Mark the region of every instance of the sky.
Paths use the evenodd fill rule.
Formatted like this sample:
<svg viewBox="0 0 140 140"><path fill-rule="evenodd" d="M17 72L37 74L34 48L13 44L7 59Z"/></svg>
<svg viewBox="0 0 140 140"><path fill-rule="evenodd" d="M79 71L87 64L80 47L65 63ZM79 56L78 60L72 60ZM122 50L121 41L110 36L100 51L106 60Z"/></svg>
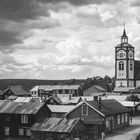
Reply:
<svg viewBox="0 0 140 140"><path fill-rule="evenodd" d="M124 18L125 16L125 26L129 41L135 48L135 59L140 59L140 46L139 48L140 40L140 0L0 0L0 78L3 79L71 79L78 79L99 76L103 77L106 75L113 77L115 73L115 58L114 60L115 52L115 46L120 43L120 38L123 32Z"/></svg>

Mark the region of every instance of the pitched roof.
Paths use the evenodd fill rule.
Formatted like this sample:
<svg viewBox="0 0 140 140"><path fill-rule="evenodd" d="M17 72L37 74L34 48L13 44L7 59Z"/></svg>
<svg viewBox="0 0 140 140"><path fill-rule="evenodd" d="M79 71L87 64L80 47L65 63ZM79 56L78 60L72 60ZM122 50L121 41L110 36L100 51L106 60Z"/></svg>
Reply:
<svg viewBox="0 0 140 140"><path fill-rule="evenodd" d="M123 101L125 101L127 99L128 95L108 95L106 98L106 100L110 99L114 99L120 102Z"/></svg>
<svg viewBox="0 0 140 140"><path fill-rule="evenodd" d="M56 113L66 113L73 109L75 106L73 105L47 105L51 112Z"/></svg>
<svg viewBox="0 0 140 140"><path fill-rule="evenodd" d="M63 105L64 104L76 104L80 102L82 100L81 97L69 97L70 95L67 97L60 97L60 99Z"/></svg>
<svg viewBox="0 0 140 140"><path fill-rule="evenodd" d="M94 86L96 85L93 86L89 88L84 91L84 96L94 96L95 92L97 94L103 94L103 92L105 92L107 91L103 88L99 86ZM99 92L100 92L102 93L98 93Z"/></svg>
<svg viewBox="0 0 140 140"><path fill-rule="evenodd" d="M87 101L88 104L95 108L99 111L106 116L106 115L110 115L126 112L130 111L129 110L117 101L113 99L109 100L101 100L101 109L99 109L99 101Z"/></svg>
<svg viewBox="0 0 140 140"><path fill-rule="evenodd" d="M39 85L41 86L36 86L32 89L29 91L38 91L38 89L44 89L46 91L51 91L55 89L59 89L57 90L61 89L59 90L64 89L69 89L67 90L71 89L75 89L76 90L80 88L82 86L78 85Z"/></svg>
<svg viewBox="0 0 140 140"><path fill-rule="evenodd" d="M61 104L62 103L59 97L57 96L52 96L47 99L45 100L47 101L53 99L58 103Z"/></svg>
<svg viewBox="0 0 140 140"><path fill-rule="evenodd" d="M4 101L4 100L2 101L1 99L0 104L0 113L5 114L3 113L12 114L36 114L43 105L43 103L39 103L35 101L33 101L26 103L21 103L10 101Z"/></svg>
<svg viewBox="0 0 140 140"><path fill-rule="evenodd" d="M8 90L11 90L16 96L27 95L31 95L30 92L29 92L26 90L21 86L11 86L9 87L3 91L2 91L1 95L5 94Z"/></svg>
<svg viewBox="0 0 140 140"><path fill-rule="evenodd" d="M134 107L140 104L140 102L127 101L122 101L124 102L120 102L123 106L128 107Z"/></svg>
<svg viewBox="0 0 140 140"><path fill-rule="evenodd" d="M128 109L121 104L117 101L113 99L109 100L101 100L101 109L99 109L99 101L83 101L81 102L77 105L72 110L66 114L66 116L80 106L84 103L86 104L94 110L103 116L111 115L127 112L129 112L129 109Z"/></svg>
<svg viewBox="0 0 140 140"><path fill-rule="evenodd" d="M41 99L38 97L18 97L14 100L12 101L15 102L27 102L27 103L31 101L32 100L38 100L38 102L41 102Z"/></svg>
<svg viewBox="0 0 140 140"><path fill-rule="evenodd" d="M33 131L49 132L65 133L69 133L73 131L74 130L76 125L77 125L80 120L81 119L76 118L72 119L60 118L48 118L42 123L37 123L30 129Z"/></svg>

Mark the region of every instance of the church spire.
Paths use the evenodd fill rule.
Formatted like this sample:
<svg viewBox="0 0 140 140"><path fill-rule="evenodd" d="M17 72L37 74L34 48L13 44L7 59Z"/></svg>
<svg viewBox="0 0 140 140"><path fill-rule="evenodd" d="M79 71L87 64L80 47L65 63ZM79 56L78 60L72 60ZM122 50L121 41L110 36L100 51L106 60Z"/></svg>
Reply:
<svg viewBox="0 0 140 140"><path fill-rule="evenodd" d="M122 37L127 37L125 29L125 26L124 29Z"/></svg>
<svg viewBox="0 0 140 140"><path fill-rule="evenodd" d="M121 37L121 43L128 43L128 38L126 34L125 27L125 17L124 19L124 26L123 35Z"/></svg>

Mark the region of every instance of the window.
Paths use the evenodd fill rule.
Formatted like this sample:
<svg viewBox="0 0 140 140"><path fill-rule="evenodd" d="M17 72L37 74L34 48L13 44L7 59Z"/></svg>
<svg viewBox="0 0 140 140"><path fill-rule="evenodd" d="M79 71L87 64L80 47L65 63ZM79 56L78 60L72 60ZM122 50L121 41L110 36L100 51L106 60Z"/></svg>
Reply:
<svg viewBox="0 0 140 140"><path fill-rule="evenodd" d="M4 130L5 135L8 136L10 135L10 128L9 127L5 127Z"/></svg>
<svg viewBox="0 0 140 140"><path fill-rule="evenodd" d="M10 116L9 115L5 115L5 122L10 122Z"/></svg>
<svg viewBox="0 0 140 140"><path fill-rule="evenodd" d="M131 60L130 63L130 70L133 70L133 64Z"/></svg>
<svg viewBox="0 0 140 140"><path fill-rule="evenodd" d="M106 120L106 127L109 127L109 121L107 117Z"/></svg>
<svg viewBox="0 0 140 140"><path fill-rule="evenodd" d="M19 136L23 136L24 134L24 129L23 128L19 128Z"/></svg>
<svg viewBox="0 0 140 140"><path fill-rule="evenodd" d="M129 114L125 113L125 122L128 122L128 115Z"/></svg>
<svg viewBox="0 0 140 140"><path fill-rule="evenodd" d="M62 90L59 90L59 94L62 94Z"/></svg>
<svg viewBox="0 0 140 140"><path fill-rule="evenodd" d="M72 88L72 94L76 93L75 92L74 88L73 90Z"/></svg>
<svg viewBox="0 0 140 140"><path fill-rule="evenodd" d="M120 124L120 115L118 115L117 118L117 124Z"/></svg>
<svg viewBox="0 0 140 140"><path fill-rule="evenodd" d="M30 136L30 129L28 128L26 128L26 135L29 136Z"/></svg>
<svg viewBox="0 0 140 140"><path fill-rule="evenodd" d="M69 94L69 90L65 90L65 94Z"/></svg>
<svg viewBox="0 0 140 140"><path fill-rule="evenodd" d="M87 116L88 114L88 106L85 104L83 104L82 107L82 116Z"/></svg>
<svg viewBox="0 0 140 140"><path fill-rule="evenodd" d="M121 116L123 117L121 119L123 124L125 121L125 117L123 113Z"/></svg>
<svg viewBox="0 0 140 140"><path fill-rule="evenodd" d="M124 70L124 63L125 62L121 61L119 63L119 70Z"/></svg>
<svg viewBox="0 0 140 140"><path fill-rule="evenodd" d="M21 123L28 123L28 115L22 115L21 118Z"/></svg>

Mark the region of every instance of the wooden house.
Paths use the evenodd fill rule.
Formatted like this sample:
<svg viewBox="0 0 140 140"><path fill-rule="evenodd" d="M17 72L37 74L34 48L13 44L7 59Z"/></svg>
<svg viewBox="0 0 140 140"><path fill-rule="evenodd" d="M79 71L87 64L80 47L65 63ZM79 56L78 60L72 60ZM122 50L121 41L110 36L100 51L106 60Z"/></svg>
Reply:
<svg viewBox="0 0 140 140"><path fill-rule="evenodd" d="M45 119L47 118L45 117L50 117L50 112L44 103L40 103L34 100L31 101L27 103L23 103L8 101L1 100L0 103L0 137L6 137L10 138L15 137L13 138L20 137L29 137L30 135L30 128L37 122L39 122Z"/></svg>
<svg viewBox="0 0 140 140"><path fill-rule="evenodd" d="M83 101L78 104L75 108L66 114L66 117L69 118L80 118L83 122L89 129L89 140L95 137L101 136L101 132L105 132L106 133L111 132L116 129L129 125L129 110L125 107L115 100L100 100L102 99L95 101Z"/></svg>
<svg viewBox="0 0 140 140"><path fill-rule="evenodd" d="M107 92L106 89L102 88L103 87L96 85L94 85L90 87L83 92L83 95L86 96L92 96L103 95Z"/></svg>
<svg viewBox="0 0 140 140"><path fill-rule="evenodd" d="M61 118L65 117L66 112L67 113L75 107L74 105L47 105L47 106L51 113L51 117L60 117L58 118L63 117Z"/></svg>
<svg viewBox="0 0 140 140"><path fill-rule="evenodd" d="M41 86L36 86L30 90L31 95L34 97L39 97L44 98L45 96L45 98L49 97L53 95L62 94L69 94L73 96L81 96L82 94L82 89L80 85L39 85Z"/></svg>
<svg viewBox="0 0 140 140"><path fill-rule="evenodd" d="M31 129L32 134L31 139L32 140L65 140L69 139L74 140L75 138L79 139L83 139L88 136L87 135L86 130L87 130L85 126L80 120L81 119L76 118L72 119L60 118L48 118L41 123L36 123Z"/></svg>
<svg viewBox="0 0 140 140"><path fill-rule="evenodd" d="M44 100L46 104L57 105L61 105L62 102L58 96L51 96L48 98L44 99Z"/></svg>
<svg viewBox="0 0 140 140"><path fill-rule="evenodd" d="M0 94L0 99L3 99L1 100L6 99L8 99L10 96L15 97L13 96L18 97L30 97L31 96L30 92L25 89L21 86L9 86L7 89L3 90Z"/></svg>

